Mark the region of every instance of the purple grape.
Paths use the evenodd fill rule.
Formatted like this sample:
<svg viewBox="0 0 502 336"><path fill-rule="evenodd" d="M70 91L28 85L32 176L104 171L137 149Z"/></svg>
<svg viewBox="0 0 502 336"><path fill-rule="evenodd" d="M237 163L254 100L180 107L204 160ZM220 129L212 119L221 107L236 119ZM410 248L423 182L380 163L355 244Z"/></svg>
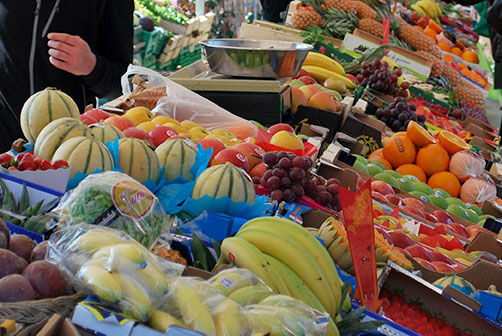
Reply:
<svg viewBox="0 0 502 336"><path fill-rule="evenodd" d="M370 63L366 61L363 61L361 64L361 68L366 69L370 67Z"/></svg>
<svg viewBox="0 0 502 336"><path fill-rule="evenodd" d="M272 171L273 175L278 177L281 178L285 176L286 174L286 173L283 169L279 168L274 168Z"/></svg>
<svg viewBox="0 0 502 336"><path fill-rule="evenodd" d="M329 192L325 191L320 191L316 196L316 202L317 202L322 205L327 205L331 203L332 201L332 196Z"/></svg>
<svg viewBox="0 0 502 336"><path fill-rule="evenodd" d="M273 170L266 170L263 176L264 179L267 180L272 176L273 176Z"/></svg>
<svg viewBox="0 0 502 336"><path fill-rule="evenodd" d="M278 164L280 168L287 169L291 167L291 162L289 158L285 157L284 157L279 160Z"/></svg>
<svg viewBox="0 0 502 336"><path fill-rule="evenodd" d="M276 152L268 152L264 154L262 159L264 163L268 166L274 166L277 162L277 156Z"/></svg>
<svg viewBox="0 0 502 336"><path fill-rule="evenodd" d="M402 126L401 122L398 120L394 120L392 124L392 129L395 130L399 130Z"/></svg>
<svg viewBox="0 0 502 336"><path fill-rule="evenodd" d="M291 164L293 167L297 167L301 169L302 169L306 166L306 162L303 157L296 156L291 162Z"/></svg>
<svg viewBox="0 0 502 336"><path fill-rule="evenodd" d="M288 152L287 156L290 161L291 161L298 156L293 153L289 152Z"/></svg>
<svg viewBox="0 0 502 336"><path fill-rule="evenodd" d="M296 167L292 167L294 168L291 168L289 173L290 177L293 181L300 181L304 179L305 177L305 172L303 169Z"/></svg>
<svg viewBox="0 0 502 336"><path fill-rule="evenodd" d="M267 188L271 190L279 189L281 185L281 180L280 178L276 176L271 176L267 181Z"/></svg>
<svg viewBox="0 0 502 336"><path fill-rule="evenodd" d="M317 193L324 191L327 191L327 187L324 185L318 185L316 189Z"/></svg>
<svg viewBox="0 0 502 336"><path fill-rule="evenodd" d="M423 114L417 116L418 121L423 122L427 121L426 120L426 116Z"/></svg>
<svg viewBox="0 0 502 336"><path fill-rule="evenodd" d="M289 188L291 186L292 182L290 178L288 177L284 177L281 179L280 186L283 188Z"/></svg>
<svg viewBox="0 0 502 336"><path fill-rule="evenodd" d="M381 63L380 64L380 60L374 60L371 64L372 66L376 68L377 67L379 67Z"/></svg>
<svg viewBox="0 0 502 336"><path fill-rule="evenodd" d="M298 197L296 198L300 198L304 195L305 191L303 187L301 185L297 184L293 184L290 189Z"/></svg>
<svg viewBox="0 0 502 336"><path fill-rule="evenodd" d="M252 179L253 183L256 185L260 184L261 182L261 178L257 176L253 176Z"/></svg>
<svg viewBox="0 0 502 336"><path fill-rule="evenodd" d="M296 195L295 194L292 190L288 189L287 189L283 191L283 197L286 202L292 202L296 199Z"/></svg>
<svg viewBox="0 0 502 336"><path fill-rule="evenodd" d="M270 197L272 199L277 201L281 201L283 198L283 192L280 190L275 190L271 192Z"/></svg>
<svg viewBox="0 0 502 336"><path fill-rule="evenodd" d="M281 151L277 153L277 159L278 161L285 157L287 157L287 152L283 151Z"/></svg>
<svg viewBox="0 0 502 336"><path fill-rule="evenodd" d="M305 168L308 169L314 166L314 162L313 162L312 158L308 157L309 156L304 156L303 158L305 162Z"/></svg>
<svg viewBox="0 0 502 336"><path fill-rule="evenodd" d="M327 187L327 191L334 197L334 196L338 195L338 188L339 186L335 184L332 184Z"/></svg>

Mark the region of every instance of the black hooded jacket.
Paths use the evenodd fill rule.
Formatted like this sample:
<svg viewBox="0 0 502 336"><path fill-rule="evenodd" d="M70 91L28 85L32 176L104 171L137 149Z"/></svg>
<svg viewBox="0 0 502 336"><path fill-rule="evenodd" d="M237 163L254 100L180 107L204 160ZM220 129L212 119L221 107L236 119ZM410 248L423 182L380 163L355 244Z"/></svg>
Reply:
<svg viewBox="0 0 502 336"><path fill-rule="evenodd" d="M0 0L0 142L2 151L8 149L13 140L22 136L19 121L19 116L23 105L30 95L47 87L55 87L70 95L82 111L87 104L94 103L96 97L114 98L120 94L120 78L125 72L132 59L133 49L133 17L134 5L133 0ZM88 43L98 60L94 69L88 76L76 76L53 66L49 61L47 35L51 32L65 33L79 36Z"/></svg>

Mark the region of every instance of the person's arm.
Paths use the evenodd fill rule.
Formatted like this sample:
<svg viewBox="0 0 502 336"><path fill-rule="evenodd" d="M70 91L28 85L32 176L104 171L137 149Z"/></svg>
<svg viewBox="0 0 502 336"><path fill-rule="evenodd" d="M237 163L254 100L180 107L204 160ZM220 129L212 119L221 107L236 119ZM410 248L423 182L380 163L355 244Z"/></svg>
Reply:
<svg viewBox="0 0 502 336"><path fill-rule="evenodd" d="M487 0L447 0L444 2L451 3L456 3L465 6L470 6L478 4L478 3L486 1Z"/></svg>

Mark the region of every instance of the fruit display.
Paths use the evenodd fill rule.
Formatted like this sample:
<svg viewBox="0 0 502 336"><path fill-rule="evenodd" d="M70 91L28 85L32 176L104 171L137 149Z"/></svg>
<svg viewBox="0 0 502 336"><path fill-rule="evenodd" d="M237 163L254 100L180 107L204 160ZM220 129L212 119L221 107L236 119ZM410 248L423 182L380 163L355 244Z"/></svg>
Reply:
<svg viewBox="0 0 502 336"><path fill-rule="evenodd" d="M424 122L426 121L425 115L416 115L416 106L412 104L408 104L406 98L401 97L398 98L386 108L377 110L376 114L377 118L383 122L395 132L401 132L405 131L411 121L417 122L423 127L425 126Z"/></svg>
<svg viewBox="0 0 502 336"><path fill-rule="evenodd" d="M20 153L14 156L11 152L8 152L0 154L0 165L4 168L11 170L15 170L24 171L26 170L31 171L41 170L43 171L52 169L67 168L69 167L69 163L65 160L59 159L54 160L51 162L45 159L40 156L34 156L32 152L24 153Z"/></svg>
<svg viewBox="0 0 502 336"><path fill-rule="evenodd" d="M364 86L368 85L371 89L398 97L408 97L408 89L410 85L408 82L404 81L398 85L398 79L402 74L402 70L398 68L391 72L389 69L389 64L384 61L376 60L370 63L368 62L361 62L361 70L357 76L358 82Z"/></svg>

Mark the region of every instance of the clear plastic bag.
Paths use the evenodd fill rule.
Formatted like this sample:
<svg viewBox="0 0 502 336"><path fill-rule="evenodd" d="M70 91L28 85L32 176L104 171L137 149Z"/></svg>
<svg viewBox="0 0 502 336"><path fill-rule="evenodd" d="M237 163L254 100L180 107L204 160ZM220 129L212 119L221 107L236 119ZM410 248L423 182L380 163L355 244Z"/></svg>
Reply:
<svg viewBox="0 0 502 336"><path fill-rule="evenodd" d="M180 85L152 70L130 64L128 69L121 80L124 95L129 95L131 92L129 84L129 77L133 75L138 75L147 77L148 83L152 86L165 86L167 95L159 99L156 106L152 112L157 115L164 115L180 121L187 120L194 122L210 130L221 128L225 129L242 139L249 137L255 137L257 134L257 129L252 123L229 112L203 97Z"/></svg>
<svg viewBox="0 0 502 336"><path fill-rule="evenodd" d="M154 309L160 306L168 295L169 287L168 276L178 276L183 272L184 266L166 261L154 255L143 246L121 231L109 228L87 224L65 226L53 234L49 240L49 246L47 259L51 262L58 265L72 286L79 292L94 295L104 303L120 309L127 316L140 321L146 321Z"/></svg>
<svg viewBox="0 0 502 336"><path fill-rule="evenodd" d="M144 186L129 176L120 172L109 171L102 173L89 175L73 190L66 194L54 212L59 218L59 223L63 225L87 223L111 227L124 231L143 245L149 248L161 234L168 231L170 226L170 219L166 215L157 197Z"/></svg>

